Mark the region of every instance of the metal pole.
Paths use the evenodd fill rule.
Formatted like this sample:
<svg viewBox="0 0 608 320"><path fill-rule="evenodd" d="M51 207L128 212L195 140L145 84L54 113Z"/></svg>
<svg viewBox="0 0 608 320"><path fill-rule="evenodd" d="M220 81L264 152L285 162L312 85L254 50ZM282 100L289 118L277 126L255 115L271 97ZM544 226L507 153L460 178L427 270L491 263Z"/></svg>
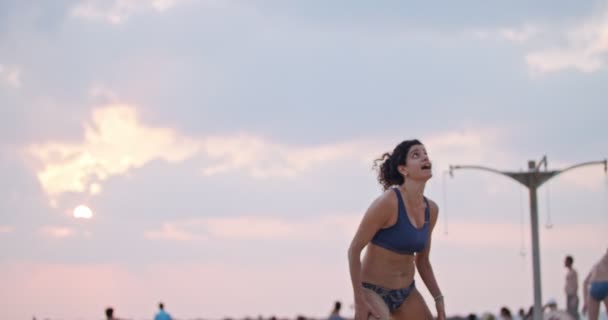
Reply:
<svg viewBox="0 0 608 320"><path fill-rule="evenodd" d="M561 170L549 171L546 170L547 162L545 155L537 165L533 160L528 162L528 172L504 172L488 167L473 165L450 165L449 173L452 177L453 170L458 169L477 169L495 173L507 176L517 181L525 186L529 189L532 239L533 270L534 288L534 301L533 320L542 320L542 305L541 284L539 239L538 232L538 216L537 193L538 187L548 180L557 175L573 169L589 165L602 164L606 173L608 173L608 160L587 162L574 165ZM540 166L544 163L545 167L545 172L540 172Z"/></svg>
<svg viewBox="0 0 608 320"><path fill-rule="evenodd" d="M538 225L537 188L535 183L529 187L530 201L531 223L532 244L533 270L534 298L534 303L533 320L542 320L542 301L541 288L540 265L540 252Z"/></svg>

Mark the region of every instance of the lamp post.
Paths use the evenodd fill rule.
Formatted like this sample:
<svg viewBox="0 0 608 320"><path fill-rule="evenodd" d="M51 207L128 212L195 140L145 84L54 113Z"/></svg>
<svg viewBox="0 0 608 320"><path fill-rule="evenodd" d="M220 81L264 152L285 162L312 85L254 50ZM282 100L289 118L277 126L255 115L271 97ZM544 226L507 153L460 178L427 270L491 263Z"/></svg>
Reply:
<svg viewBox="0 0 608 320"><path fill-rule="evenodd" d="M592 165L603 164L605 173L608 172L608 160L594 161L581 163L559 170L547 170L547 159L545 155L537 164L534 160L528 161L528 171L522 172L516 172L502 171L487 167L474 165L450 165L449 173L453 177L453 171L459 169L476 169L495 173L509 177L513 179L527 187L529 191L530 203L531 225L533 268L534 292L534 307L533 320L542 320L542 304L540 268L540 253L539 244L538 221L537 189L544 183L550 179L560 174L573 169ZM544 165L544 171L540 170L541 165Z"/></svg>

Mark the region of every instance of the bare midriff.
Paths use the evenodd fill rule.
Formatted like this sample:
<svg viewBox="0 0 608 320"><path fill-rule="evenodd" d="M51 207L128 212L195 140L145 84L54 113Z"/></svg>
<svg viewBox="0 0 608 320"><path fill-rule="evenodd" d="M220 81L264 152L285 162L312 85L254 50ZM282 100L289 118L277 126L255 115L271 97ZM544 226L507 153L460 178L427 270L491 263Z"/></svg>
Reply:
<svg viewBox="0 0 608 320"><path fill-rule="evenodd" d="M407 287L412 283L415 273L415 255L399 254L373 244L369 243L361 263L361 278L363 282L367 282L376 285L389 289L399 289Z"/></svg>

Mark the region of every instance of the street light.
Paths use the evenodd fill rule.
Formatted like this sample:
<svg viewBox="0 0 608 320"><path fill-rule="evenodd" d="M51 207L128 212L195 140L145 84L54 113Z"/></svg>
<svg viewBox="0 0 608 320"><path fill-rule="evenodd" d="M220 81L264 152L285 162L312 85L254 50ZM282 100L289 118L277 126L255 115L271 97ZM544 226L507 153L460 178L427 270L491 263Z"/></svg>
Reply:
<svg viewBox="0 0 608 320"><path fill-rule="evenodd" d="M538 232L538 216L537 189L544 183L550 179L560 174L573 169L592 165L603 164L605 173L608 173L608 160L586 162L574 165L561 170L547 170L547 157L543 155L543 158L537 163L533 160L528 161L528 172L514 172L502 171L487 167L474 165L450 165L449 173L453 178L453 171L459 169L476 169L495 173L509 177L522 184L529 189L531 222L532 240L533 269L534 291L534 307L533 320L542 320L542 301L541 288L540 265L539 239ZM540 170L541 165L544 165L544 171Z"/></svg>

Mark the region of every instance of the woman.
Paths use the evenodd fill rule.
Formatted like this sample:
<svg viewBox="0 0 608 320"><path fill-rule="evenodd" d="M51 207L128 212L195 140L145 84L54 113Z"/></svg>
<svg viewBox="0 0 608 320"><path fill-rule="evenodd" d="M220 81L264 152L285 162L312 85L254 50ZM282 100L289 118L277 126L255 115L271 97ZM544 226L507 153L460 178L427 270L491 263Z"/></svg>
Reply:
<svg viewBox="0 0 608 320"><path fill-rule="evenodd" d="M438 207L433 201L424 197L425 184L432 176L432 166L424 146L417 140L406 140L398 145L392 153L386 153L375 162L378 171L378 179L385 192L372 203L365 214L351 243L348 253L351 278L354 292L355 308L355 320L367 320L370 315L379 319L433 319L430 311L414 283L414 276L417 268L424 283L434 298L438 319L445 320L445 310L443 296L435 278L429 258L432 231L437 221ZM362 249L367 246L366 252L362 262L360 257Z"/></svg>
<svg viewBox="0 0 608 320"><path fill-rule="evenodd" d="M584 305L582 310L584 315L589 310L589 320L597 320L599 315L600 303L603 301L608 313L608 249L601 259L592 268L590 272L584 281L583 288Z"/></svg>

